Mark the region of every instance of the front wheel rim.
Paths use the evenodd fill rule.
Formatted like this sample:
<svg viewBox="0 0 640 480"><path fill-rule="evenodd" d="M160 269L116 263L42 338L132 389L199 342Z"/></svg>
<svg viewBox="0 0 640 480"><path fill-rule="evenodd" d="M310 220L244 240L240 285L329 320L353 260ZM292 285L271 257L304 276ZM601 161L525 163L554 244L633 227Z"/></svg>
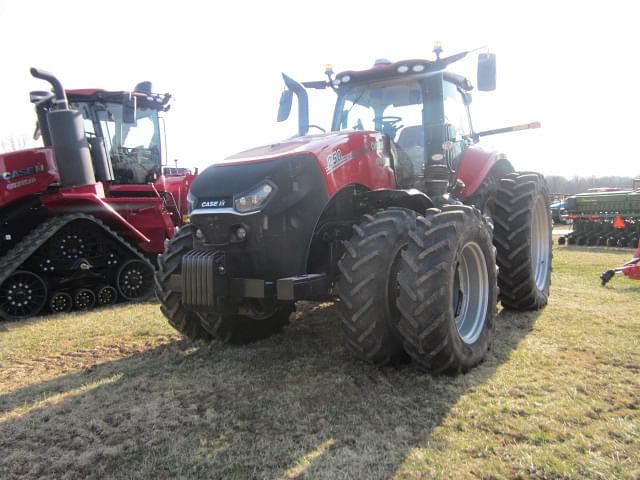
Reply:
<svg viewBox="0 0 640 480"><path fill-rule="evenodd" d="M481 247L476 242L469 242L463 247L458 256L455 275L453 303L456 328L461 339L468 344L474 344L481 335L486 321L489 292L488 270L486 260Z"/></svg>

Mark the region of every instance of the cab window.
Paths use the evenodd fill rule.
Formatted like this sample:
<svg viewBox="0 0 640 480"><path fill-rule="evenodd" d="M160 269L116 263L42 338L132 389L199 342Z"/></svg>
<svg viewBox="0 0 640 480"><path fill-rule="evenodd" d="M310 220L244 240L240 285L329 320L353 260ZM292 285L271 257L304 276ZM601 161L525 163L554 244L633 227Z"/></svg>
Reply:
<svg viewBox="0 0 640 480"><path fill-rule="evenodd" d="M455 127L458 138L470 135L471 131L469 120L467 107L464 103L462 94L454 84L445 80L443 83L443 92L445 123L451 124Z"/></svg>

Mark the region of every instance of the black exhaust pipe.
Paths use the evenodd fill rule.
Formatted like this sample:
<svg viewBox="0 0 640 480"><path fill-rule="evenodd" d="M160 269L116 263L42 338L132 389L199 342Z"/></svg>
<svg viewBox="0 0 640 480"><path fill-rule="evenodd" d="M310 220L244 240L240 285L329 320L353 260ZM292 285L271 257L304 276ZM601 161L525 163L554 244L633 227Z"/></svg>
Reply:
<svg viewBox="0 0 640 480"><path fill-rule="evenodd" d="M33 77L47 81L52 85L55 97L54 106L47 112L47 121L58 170L63 187L70 187L88 185L92 185L96 183L89 146L86 137L82 115L78 111L70 109L68 103L65 92L60 81L51 73L31 67L31 73Z"/></svg>

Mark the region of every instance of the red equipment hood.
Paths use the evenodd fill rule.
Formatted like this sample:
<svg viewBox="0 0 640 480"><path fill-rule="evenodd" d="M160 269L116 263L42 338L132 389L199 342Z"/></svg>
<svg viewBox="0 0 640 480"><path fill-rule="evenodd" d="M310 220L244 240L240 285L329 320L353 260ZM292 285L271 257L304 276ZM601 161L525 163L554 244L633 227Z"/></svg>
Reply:
<svg viewBox="0 0 640 480"><path fill-rule="evenodd" d="M281 142L256 148L239 153L211 166L238 165L271 161L285 157L303 155L314 155L324 176L325 184L330 196L345 186L358 183L370 189L395 188L395 177L390 167L388 147L385 146L384 138L381 133L373 131L352 131L348 132L336 132L292 138Z"/></svg>
<svg viewBox="0 0 640 480"><path fill-rule="evenodd" d="M382 142L382 134L373 132L333 132L325 134L309 135L288 139L284 141L247 150L226 158L219 164L234 164L248 162L261 162L292 155L311 154L318 158L322 166L326 166L327 156L339 149L342 156L347 155L351 152L357 155L359 149L366 147L368 151L376 151L376 141Z"/></svg>

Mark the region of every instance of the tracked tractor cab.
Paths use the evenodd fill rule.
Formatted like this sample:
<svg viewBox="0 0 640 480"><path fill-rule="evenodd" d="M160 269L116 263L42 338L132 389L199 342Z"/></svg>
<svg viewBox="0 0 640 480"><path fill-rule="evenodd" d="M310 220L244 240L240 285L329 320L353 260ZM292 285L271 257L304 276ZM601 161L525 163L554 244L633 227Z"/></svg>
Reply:
<svg viewBox="0 0 640 480"><path fill-rule="evenodd" d="M0 154L0 313L0 320L18 320L43 313L58 313L147 298L153 291L153 274L157 255L163 251L165 240L172 238L187 216L187 192L195 176L188 170L176 168L163 172L163 143L159 114L168 110L169 95L152 94L149 82L140 83L132 93L119 91L113 92L95 89L65 90L58 78L48 72L33 68L30 74L51 84L52 92L31 92L31 100L35 105L43 146Z"/></svg>
<svg viewBox="0 0 640 480"><path fill-rule="evenodd" d="M168 110L169 94L152 94L149 81L137 85L134 92L110 92L102 90L70 90L66 92L70 108L81 113L87 140L89 144L96 180L111 182L116 185L139 184L153 183L162 173L162 165L167 162L163 157L162 140L159 113ZM45 146L52 145L46 116L54 104L54 97L38 92L32 92L32 100L36 105L39 122L39 127Z"/></svg>

